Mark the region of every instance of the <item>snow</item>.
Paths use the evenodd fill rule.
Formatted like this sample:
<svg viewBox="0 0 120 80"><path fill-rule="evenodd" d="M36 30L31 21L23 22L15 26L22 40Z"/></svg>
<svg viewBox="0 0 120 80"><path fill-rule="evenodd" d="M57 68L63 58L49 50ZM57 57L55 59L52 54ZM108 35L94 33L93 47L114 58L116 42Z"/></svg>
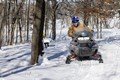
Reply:
<svg viewBox="0 0 120 80"><path fill-rule="evenodd" d="M46 42L50 43L51 41L51 39L49 38L44 38L43 41L44 43L48 43Z"/></svg>
<svg viewBox="0 0 120 80"><path fill-rule="evenodd" d="M67 38L67 29L69 28L63 28L61 34L59 34L60 30L57 31L57 35L60 35L56 41L52 41L48 40L50 42L50 46L49 47L44 49L45 54L42 58L40 55L39 62L39 63L35 65L29 65L30 60L31 56L31 44L29 43L17 45L10 46L6 46L2 47L2 50L0 50L0 80L89 80L119 80L120 78L120 53L120 30L118 29L103 29L103 39L96 39L97 43L98 41L99 48L99 52L102 54L104 62L100 64L98 61L91 60L81 61L74 60L71 64L65 64L66 56L69 55L69 49L68 51L69 44L71 40L68 36Z"/></svg>

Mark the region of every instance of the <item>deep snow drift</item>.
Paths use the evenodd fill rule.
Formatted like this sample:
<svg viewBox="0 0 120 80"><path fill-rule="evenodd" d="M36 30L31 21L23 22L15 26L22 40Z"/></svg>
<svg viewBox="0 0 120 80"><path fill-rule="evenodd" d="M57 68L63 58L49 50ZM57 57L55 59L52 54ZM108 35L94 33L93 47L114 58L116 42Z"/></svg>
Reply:
<svg viewBox="0 0 120 80"><path fill-rule="evenodd" d="M61 37L65 37L61 40L57 39L57 41L51 42L49 47L43 51L45 51L45 54L43 58L40 57L39 62L39 64L32 66L29 65L30 58L31 54L31 44L27 43L27 44L16 45L12 46L6 46L2 47L2 50L0 50L0 80L89 80L119 80L120 78L120 53L120 31L117 29L104 29L103 32L103 39L101 39L97 40L97 41L99 45L99 52L101 52L104 62L103 64L99 64L99 62L98 61L90 60L92 61L85 60L87 61L74 61L70 64L65 64L65 61L66 57L69 53L68 47L70 42L70 38L67 37L67 30L65 27L62 31Z"/></svg>

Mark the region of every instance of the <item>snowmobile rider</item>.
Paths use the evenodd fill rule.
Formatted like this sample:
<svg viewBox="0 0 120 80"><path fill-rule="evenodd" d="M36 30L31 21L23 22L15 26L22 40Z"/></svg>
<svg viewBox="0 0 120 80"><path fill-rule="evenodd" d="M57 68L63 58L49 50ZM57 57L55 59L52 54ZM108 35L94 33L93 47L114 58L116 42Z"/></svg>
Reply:
<svg viewBox="0 0 120 80"><path fill-rule="evenodd" d="M86 29L91 31L93 29L91 29L83 24L80 24L79 22L79 18L77 16L73 16L72 19L72 24L69 28L68 32L68 36L72 38L72 41L74 41L73 33L77 31L78 28L82 29L85 28L86 28ZM75 58L77 56L73 53L72 52L70 56L72 57L70 58ZM69 47L70 47L70 46L69 45Z"/></svg>
<svg viewBox="0 0 120 80"><path fill-rule="evenodd" d="M83 24L80 24L78 16L73 16L71 20L72 20L72 24L69 28L68 32L68 36L72 38L73 41L73 31L74 33L77 29L78 28L83 28L88 27ZM89 30L94 31L92 29L88 28Z"/></svg>

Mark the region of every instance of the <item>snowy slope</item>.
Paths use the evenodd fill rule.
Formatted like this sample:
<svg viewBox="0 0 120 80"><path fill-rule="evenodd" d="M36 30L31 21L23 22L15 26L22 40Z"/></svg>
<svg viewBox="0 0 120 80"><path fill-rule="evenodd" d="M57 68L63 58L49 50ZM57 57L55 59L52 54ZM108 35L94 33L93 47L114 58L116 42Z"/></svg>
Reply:
<svg viewBox="0 0 120 80"><path fill-rule="evenodd" d="M67 29L65 28L62 33L64 33L61 35L66 37L61 40L57 39L59 40L50 43L50 47L49 47L43 51L45 51L44 59L40 57L39 62L39 64L32 66L29 65L31 50L31 44L23 44L19 45L9 46L2 47L2 49L0 52L0 80L89 80L119 80L120 78L120 53L120 31L117 29L108 29L110 30L104 29L103 32L103 39L99 40L97 40L99 45L99 51L102 54L104 62L103 64L99 64L99 62L97 61L92 60L90 61L74 61L70 64L65 64L65 58L69 53L68 47L70 42L70 39L66 36Z"/></svg>

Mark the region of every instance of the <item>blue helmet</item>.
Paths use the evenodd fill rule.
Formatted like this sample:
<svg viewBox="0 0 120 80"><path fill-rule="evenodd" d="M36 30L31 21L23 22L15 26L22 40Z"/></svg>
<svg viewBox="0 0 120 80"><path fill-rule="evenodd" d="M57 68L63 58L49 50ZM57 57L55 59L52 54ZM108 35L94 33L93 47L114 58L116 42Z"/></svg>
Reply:
<svg viewBox="0 0 120 80"><path fill-rule="evenodd" d="M78 16L73 16L72 19L72 23L76 23L80 21L79 20Z"/></svg>

